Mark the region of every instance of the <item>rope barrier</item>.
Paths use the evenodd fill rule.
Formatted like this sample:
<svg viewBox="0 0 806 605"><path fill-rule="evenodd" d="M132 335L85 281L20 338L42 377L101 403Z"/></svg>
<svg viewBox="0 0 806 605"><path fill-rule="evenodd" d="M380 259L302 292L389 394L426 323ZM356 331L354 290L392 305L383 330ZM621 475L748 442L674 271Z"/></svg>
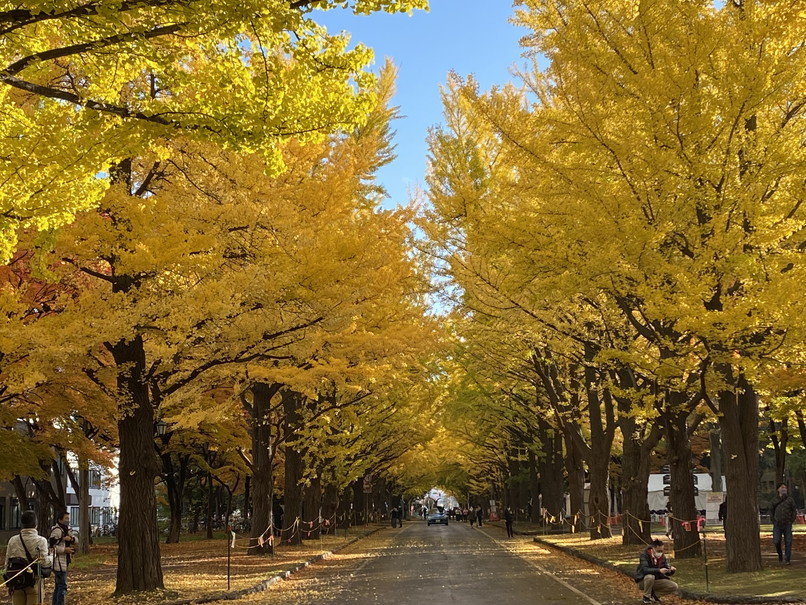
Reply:
<svg viewBox="0 0 806 605"><path fill-rule="evenodd" d="M308 524L303 530L310 537L312 533L333 527L339 519L343 520L348 517L343 514L340 518L334 513L331 517L325 518L320 517L317 525L314 526L314 521L303 522L298 516L288 527L283 528L279 528L272 523L257 537L236 537L233 543L233 548L246 549L253 548L256 544L261 547L267 544L274 545L275 532L281 535L291 532L291 538L301 532L302 524Z"/></svg>

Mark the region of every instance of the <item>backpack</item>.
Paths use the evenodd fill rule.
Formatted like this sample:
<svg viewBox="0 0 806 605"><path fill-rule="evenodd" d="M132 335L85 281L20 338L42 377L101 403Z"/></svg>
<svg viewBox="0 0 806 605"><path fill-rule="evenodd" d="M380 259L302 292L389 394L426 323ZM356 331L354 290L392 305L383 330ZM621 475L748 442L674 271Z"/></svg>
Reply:
<svg viewBox="0 0 806 605"><path fill-rule="evenodd" d="M7 568L3 576L6 585L9 589L16 590L20 590L35 586L36 580L31 559L21 534L19 534L19 539L29 558L13 557L9 559Z"/></svg>

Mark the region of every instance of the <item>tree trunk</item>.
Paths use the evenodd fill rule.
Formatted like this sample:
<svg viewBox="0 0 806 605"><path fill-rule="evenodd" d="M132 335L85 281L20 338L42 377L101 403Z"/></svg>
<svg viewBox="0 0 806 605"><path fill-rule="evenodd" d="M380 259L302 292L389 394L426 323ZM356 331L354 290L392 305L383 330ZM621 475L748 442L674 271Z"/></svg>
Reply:
<svg viewBox="0 0 806 605"><path fill-rule="evenodd" d="M213 539L213 518L214 496L214 488L213 484L212 473L208 472L206 475L207 490L206 505L206 539Z"/></svg>
<svg viewBox="0 0 806 605"><path fill-rule="evenodd" d="M162 455L163 465L163 472L168 500L170 517L168 534L165 543L178 543L180 539L182 520L184 508L184 494L189 460L189 456L177 455L178 471L174 463L174 459L170 453L166 453Z"/></svg>
<svg viewBox="0 0 806 605"><path fill-rule="evenodd" d="M247 554L273 554L273 521L272 508L273 486L273 470L272 466L274 453L271 443L271 425L270 408L271 400L278 390L278 386L261 383L257 383L251 387L253 398L251 409L252 433L252 496L250 544Z"/></svg>
<svg viewBox="0 0 806 605"><path fill-rule="evenodd" d="M300 522L302 517L303 489L301 483L303 475L303 459L302 452L297 450L299 446L294 444L294 434L299 425L304 397L300 394L287 389L282 392L282 399L285 422L285 447L284 508L284 524L282 539L284 543L301 544Z"/></svg>
<svg viewBox="0 0 806 605"><path fill-rule="evenodd" d="M568 481L568 488L570 499L570 509L567 513L574 531L578 531L585 527L584 494L584 487L585 479L583 457L574 437L565 430L563 434L565 446L565 464Z"/></svg>
<svg viewBox="0 0 806 605"><path fill-rule="evenodd" d="M722 463L723 457L723 452L720 433L718 424L714 424L709 430L710 456L710 466L709 471L711 476L712 484L711 488L713 492L724 492L724 487L722 483L723 467Z"/></svg>
<svg viewBox="0 0 806 605"><path fill-rule="evenodd" d="M648 503L648 483L650 472L650 455L659 441L662 431L658 424L653 424L648 436L642 440L642 434L647 428L640 429L636 418L626 413L620 416L619 422L623 438L622 471L621 477L623 510L622 517L622 545L645 545L651 541L651 518ZM625 402L623 406L629 407L629 403Z"/></svg>
<svg viewBox="0 0 806 605"><path fill-rule="evenodd" d="M306 539L319 539L321 530L321 520L320 516L322 501L321 483L318 476L311 478L309 485L304 489L303 510L303 537Z"/></svg>
<svg viewBox="0 0 806 605"><path fill-rule="evenodd" d="M541 521L540 498L540 484L539 479L537 458L533 450L529 448L528 453L529 475L529 498L530 504L528 509L529 513L529 521L532 523L538 523Z"/></svg>
<svg viewBox="0 0 806 605"><path fill-rule="evenodd" d="M90 474L89 465L87 459L83 457L79 457L79 491L78 495L79 505L79 536L77 552L85 555L90 553L90 525L89 508L90 504L89 485L89 478Z"/></svg>
<svg viewBox="0 0 806 605"><path fill-rule="evenodd" d="M675 555L677 559L695 558L701 556L701 546L697 524L698 512L695 505L694 485L692 473L692 455L687 422L690 411L685 404L687 398L685 393L674 391L667 393L667 411L664 416L666 432L667 448L671 484L670 497L673 513L672 530L675 546Z"/></svg>
<svg viewBox="0 0 806 605"><path fill-rule="evenodd" d="M585 347L585 357L587 361L584 371L586 392L588 401L588 411L590 431L590 451L588 466L590 483L589 500L590 539L600 539L612 537L609 522L610 513L608 488L610 461L613 440L615 435L616 423L612 398L609 392L605 390L600 394L599 388L600 378L599 373L593 365L596 353L596 349L586 342Z"/></svg>
<svg viewBox="0 0 806 605"><path fill-rule="evenodd" d="M565 505L564 500L563 477L564 460L563 453L563 440L560 432L552 428L547 422L540 420L542 447L542 454L538 464L540 480L540 490L542 506L550 517L554 517L563 520Z"/></svg>
<svg viewBox="0 0 806 605"><path fill-rule="evenodd" d="M324 518L323 520L325 533L332 533L338 525L339 508L340 502L337 486L329 482L324 488L322 509Z"/></svg>
<svg viewBox="0 0 806 605"><path fill-rule="evenodd" d="M118 563L115 596L138 591L151 591L164 588L160 557L159 539L156 515L156 503L154 481L160 472L160 462L154 447L154 417L147 386L144 379L145 357L143 342L141 336L136 336L132 341L116 343L110 347L118 369L118 391L123 400L120 406L126 411L118 423L120 445L119 456L120 502L118 533Z"/></svg>
<svg viewBox="0 0 806 605"><path fill-rule="evenodd" d="M730 510L725 523L727 559L726 566L729 572L759 571L762 567L757 505L759 455L758 422L758 399L752 386L740 375L736 390L725 390L718 393L719 417L725 455L725 471ZM732 374L730 368L721 367L722 376L730 378Z"/></svg>

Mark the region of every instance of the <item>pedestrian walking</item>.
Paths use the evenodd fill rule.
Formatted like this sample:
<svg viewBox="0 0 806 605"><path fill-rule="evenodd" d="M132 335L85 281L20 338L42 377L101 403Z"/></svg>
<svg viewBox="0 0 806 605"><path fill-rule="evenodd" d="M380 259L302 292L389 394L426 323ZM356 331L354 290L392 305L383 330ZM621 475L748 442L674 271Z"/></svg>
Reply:
<svg viewBox="0 0 806 605"><path fill-rule="evenodd" d="M478 527L482 527L483 511L481 506L478 506L475 512L476 512L476 519L478 526Z"/></svg>
<svg viewBox="0 0 806 605"><path fill-rule="evenodd" d="M504 519L508 538L514 538L514 533L513 528L514 516L513 512L510 507L507 507L504 512Z"/></svg>
<svg viewBox="0 0 806 605"><path fill-rule="evenodd" d="M24 561L23 567L36 563L16 578L19 583L18 587L10 588L13 605L35 605L44 602L44 586L42 568L50 568L52 564L52 558L49 551L47 539L39 535L36 528L37 524L37 517L34 511L28 510L23 512L20 519L22 527L19 533L10 538L7 546L5 560L5 569L9 571L11 559L19 559ZM26 578L22 582L18 580L22 578Z"/></svg>
<svg viewBox="0 0 806 605"><path fill-rule="evenodd" d="M75 551L75 544L76 540L69 527L69 513L63 512L56 517L56 524L50 530L49 542L54 551L55 556L53 564L55 583L52 599L52 605L64 605L67 591L67 576L71 558Z"/></svg>
<svg viewBox="0 0 806 605"><path fill-rule="evenodd" d="M792 497L788 495L788 489L786 483L780 483L778 487L778 495L770 502L771 510L771 518L773 525L773 539L777 554L779 563L783 563L787 565L791 564L792 538L792 527L797 515L797 509L794 501ZM782 538L784 542L784 549L782 553Z"/></svg>

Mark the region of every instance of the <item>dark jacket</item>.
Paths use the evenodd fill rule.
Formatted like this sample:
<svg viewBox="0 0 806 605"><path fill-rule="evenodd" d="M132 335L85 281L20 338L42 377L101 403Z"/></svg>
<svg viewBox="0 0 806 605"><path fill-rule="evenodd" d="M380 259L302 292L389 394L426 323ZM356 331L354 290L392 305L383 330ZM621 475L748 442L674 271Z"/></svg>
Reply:
<svg viewBox="0 0 806 605"><path fill-rule="evenodd" d="M797 510L793 498L788 495L782 498L779 494L771 502L771 517L774 522L779 525L786 524L791 524L795 521L797 514Z"/></svg>
<svg viewBox="0 0 806 605"><path fill-rule="evenodd" d="M665 568L671 568L664 555L654 560L650 552L652 548L648 548L639 554L639 563L635 575L635 582L641 582L646 575L653 575L657 578L666 578L674 573L672 570L668 575L661 574L660 569Z"/></svg>

